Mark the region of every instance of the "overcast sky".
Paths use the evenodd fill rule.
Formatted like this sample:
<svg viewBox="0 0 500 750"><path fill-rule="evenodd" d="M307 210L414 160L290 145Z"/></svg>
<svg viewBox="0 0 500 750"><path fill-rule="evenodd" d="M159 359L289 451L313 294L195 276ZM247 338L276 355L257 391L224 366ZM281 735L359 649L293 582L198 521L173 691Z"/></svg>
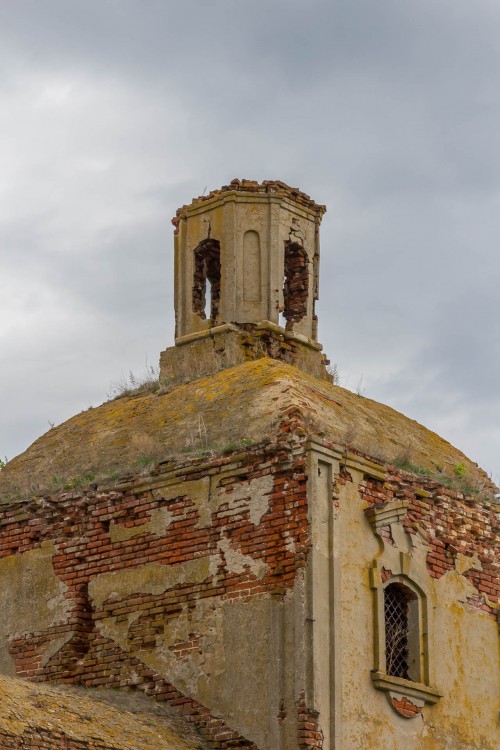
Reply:
<svg viewBox="0 0 500 750"><path fill-rule="evenodd" d="M500 480L500 97L500 8L498 0L90 0L0 0L0 410L0 456L14 457L53 424L106 399L112 382L157 362L160 350L173 343L172 218L177 207L235 177L284 180L329 207L322 224L320 339L340 372L341 384L390 405L440 433Z"/></svg>

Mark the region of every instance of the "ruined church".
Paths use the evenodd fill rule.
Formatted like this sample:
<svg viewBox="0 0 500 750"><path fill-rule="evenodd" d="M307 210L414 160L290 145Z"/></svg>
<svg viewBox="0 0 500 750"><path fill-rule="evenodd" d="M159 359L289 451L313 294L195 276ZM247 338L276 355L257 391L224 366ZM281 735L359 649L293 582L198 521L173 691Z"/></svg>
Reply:
<svg viewBox="0 0 500 750"><path fill-rule="evenodd" d="M445 440L394 410L335 385L320 343L315 305L320 289L320 225L326 207L279 181L237 180L181 207L174 218L176 343L161 354L159 382L88 410L49 431L0 471L0 748L100 750L150 747L171 750L495 750L500 746L499 571L498 491L480 468ZM128 712L103 718L104 704L91 697L109 689L168 709L170 731L146 718L135 736ZM77 709L83 699L98 708ZM19 693L17 708L5 709Z"/></svg>

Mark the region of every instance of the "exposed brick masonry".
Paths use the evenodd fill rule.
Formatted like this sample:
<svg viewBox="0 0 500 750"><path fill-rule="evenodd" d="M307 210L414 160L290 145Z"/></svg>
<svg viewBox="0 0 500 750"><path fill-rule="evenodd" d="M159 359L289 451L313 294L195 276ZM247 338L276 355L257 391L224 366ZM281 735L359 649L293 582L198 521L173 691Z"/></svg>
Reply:
<svg viewBox="0 0 500 750"><path fill-rule="evenodd" d="M274 488L269 500L269 508L257 526L249 520L248 512L221 505L208 526L201 525L198 510L186 495L164 501L160 491L135 491L133 487L119 490L91 490L85 493L62 493L4 507L1 518L0 556L18 555L40 546L46 540L54 540L53 568L57 576L68 588L66 596L71 603L71 615L68 623L13 639L10 649L19 675L36 681L56 680L63 683L111 687L134 687L171 704L192 720L214 748L253 747L195 701L184 695L133 655L154 648L156 635L182 610L207 597L218 597L221 601L242 600L267 593L279 597L292 586L298 569L304 565L308 542L304 457L303 451L294 459L294 449L284 443L272 446L252 446L236 457L218 457L203 465L201 460L191 461L176 469L175 478L179 483L222 473L227 495L249 477L253 479L272 474ZM195 584L179 584L159 595L137 593L120 600L107 600L98 611L93 608L87 592L89 582L99 574L123 570L148 563L174 566L205 556L216 556L217 574ZM167 507L172 519L163 537L147 533L112 542L109 531L111 522L129 530L150 522L152 511ZM216 544L223 537L243 555L265 564L266 573L260 579L248 568L240 574L230 570ZM96 626L103 618L126 617L128 613L137 613L130 631L127 652L101 634ZM193 631L188 641L175 644L172 651L181 659L198 648L197 635ZM50 642L67 637L67 643L46 662L43 657ZM291 414L282 427L285 441L295 418Z"/></svg>
<svg viewBox="0 0 500 750"><path fill-rule="evenodd" d="M413 718L421 712L421 708L413 703L406 697L402 696L400 699L393 697L391 698L391 702L396 711L406 718Z"/></svg>
<svg viewBox="0 0 500 750"><path fill-rule="evenodd" d="M323 734L319 727L318 718L318 713L307 708L304 695L302 694L297 706L297 718L298 744L299 750L323 750Z"/></svg>
<svg viewBox="0 0 500 750"><path fill-rule="evenodd" d="M188 611L204 600L214 596L221 602L244 601L267 594L280 599L293 585L298 571L305 563L309 547L306 488L306 455L300 415L293 407L283 415L278 443L248 446L234 455L184 460L180 465L164 464L149 480L140 479L112 488L95 488L82 493L65 492L1 506L0 557L17 556L51 541L56 549L52 562L56 576L65 584L71 611L68 622L14 638L9 648L19 675L34 680L109 687L136 688L174 706L196 726L213 748L257 750L252 744L150 667L139 656L155 649L156 637L183 611ZM436 578L453 569L457 554L479 558L481 570L471 568L463 573L480 592L468 604L493 614L492 603L498 599L497 521L493 506L413 475L391 471L386 482L366 478L359 489L369 507L405 498L410 503L404 526L411 535L418 527L429 537L428 571ZM211 573L204 581L178 583L159 594L134 593L120 597L110 597L97 606L89 595L89 584L100 575L153 563L172 566L212 557ZM199 509L186 493L173 497L161 491L163 475L176 485L210 476L213 485L222 488L221 501L208 522L200 523ZM248 505L230 504L231 495L247 481L267 477L272 479L267 509L256 523L250 519ZM323 742L317 716L307 708L302 697L296 708L300 750L318 750ZM201 649L199 634L195 626L168 648L173 658L184 661ZM110 618L117 622L132 615L126 649L104 635L100 623ZM259 576L250 565L237 572L230 568L219 544L222 539L240 554L264 568ZM163 534L154 534L147 525L155 512L167 511L169 520ZM112 541L111 526L128 532ZM352 481L350 474L344 470L338 479L339 484ZM46 649L57 640L62 645L52 656ZM25 747L49 747L41 737L38 745L26 742Z"/></svg>
<svg viewBox="0 0 500 750"><path fill-rule="evenodd" d="M278 196L287 197L300 204L306 208L313 211L320 217L325 213L326 207L320 204L316 204L308 195L296 188L291 187L280 181L274 180L265 180L261 183L253 180L241 179L236 178L231 181L230 185L224 186L222 188L210 191L207 195L197 197L193 199L191 205L194 206L199 205L208 200L223 193L230 191L234 191L252 193L272 193ZM188 206L186 205L177 210L176 215L171 221L175 228L174 233L178 234L178 227L180 220L184 215Z"/></svg>
<svg viewBox="0 0 500 750"><path fill-rule="evenodd" d="M294 323L298 323L306 314L307 308L309 274L308 267L308 259L307 254L303 247L296 242L287 242L285 246L284 268L285 274L283 293L284 297L284 309L283 313L287 323L287 330L293 329Z"/></svg>
<svg viewBox="0 0 500 750"><path fill-rule="evenodd" d="M386 482L373 479L366 480L360 487L360 491L369 505L383 505L392 501L406 499L409 503L409 510L403 524L410 534L415 534L418 526L427 535L429 544L427 564L430 575L437 579L454 568L456 558L459 553L471 558L477 554L481 570L472 567L464 572L464 576L478 589L479 595L470 598L469 605L486 611L493 615L495 611L491 604L500 601L500 571L499 510L491 501L478 500L473 496L465 496L459 491L445 487L428 478L415 476L406 472L393 470ZM390 536L389 528L386 533Z"/></svg>

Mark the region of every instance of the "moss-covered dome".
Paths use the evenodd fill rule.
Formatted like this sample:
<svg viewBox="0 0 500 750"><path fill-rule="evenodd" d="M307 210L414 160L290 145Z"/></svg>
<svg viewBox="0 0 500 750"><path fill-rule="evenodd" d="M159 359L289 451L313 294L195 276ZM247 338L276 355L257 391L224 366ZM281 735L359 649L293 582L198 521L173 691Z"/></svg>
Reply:
<svg viewBox="0 0 500 750"><path fill-rule="evenodd" d="M47 432L22 454L10 461L0 474L0 494L28 493L80 478L118 475L145 465L150 461L168 459L190 451L224 451L249 442L275 438L281 418L292 409L300 415L306 432L319 435L339 446L345 446L370 456L383 463L396 462L411 469L452 477L457 473L466 475L472 486L494 489L487 475L462 453L436 434L391 408L316 378L280 361L262 358L177 387L169 392L143 393L119 398L83 412Z"/></svg>
<svg viewBox="0 0 500 750"><path fill-rule="evenodd" d="M167 714L168 708L153 703L143 696L112 691L86 691L82 689L62 688L29 683L15 678L0 676L0 747L41 747L58 749L63 747L106 748L117 750L151 750L158 747L168 750L196 750L206 747L201 738L180 719Z"/></svg>

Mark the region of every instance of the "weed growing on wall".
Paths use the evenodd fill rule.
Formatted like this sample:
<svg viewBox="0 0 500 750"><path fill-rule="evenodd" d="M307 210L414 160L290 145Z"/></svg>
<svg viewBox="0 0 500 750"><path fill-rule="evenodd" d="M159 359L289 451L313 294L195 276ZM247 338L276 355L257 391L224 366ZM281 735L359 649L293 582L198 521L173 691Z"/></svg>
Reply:
<svg viewBox="0 0 500 750"><path fill-rule="evenodd" d="M110 384L110 389L107 395L108 401L124 397L147 393L154 393L158 391L160 387L159 376L159 367L147 363L145 370L141 376L137 376L130 370L128 377L122 376L120 380Z"/></svg>
<svg viewBox="0 0 500 750"><path fill-rule="evenodd" d="M413 474L431 479L448 488L460 491L465 495L475 495L480 496L483 492L485 488L485 483L475 483L470 481L467 472L467 467L461 463L457 463L453 468L452 474L446 474L442 466L436 465L435 471L417 464L412 461L411 448L408 447L394 458L392 462L395 467Z"/></svg>
<svg viewBox="0 0 500 750"><path fill-rule="evenodd" d="M326 366L326 369L332 380L331 379L332 384L336 385L340 385L340 375L338 365L335 363Z"/></svg>

